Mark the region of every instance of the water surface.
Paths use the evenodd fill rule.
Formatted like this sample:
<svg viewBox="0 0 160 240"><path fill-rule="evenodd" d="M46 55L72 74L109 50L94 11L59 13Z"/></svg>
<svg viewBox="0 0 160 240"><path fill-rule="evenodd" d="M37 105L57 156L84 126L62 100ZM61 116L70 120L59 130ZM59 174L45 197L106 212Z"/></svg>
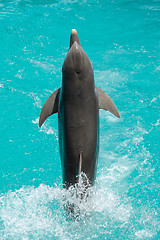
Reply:
<svg viewBox="0 0 160 240"><path fill-rule="evenodd" d="M159 190L160 119L160 0L143 1L121 0L116 1L70 0L55 1L51 0L0 0L0 94L1 100L0 109L1 114L0 123L1 127L0 140L1 151L0 156L0 239L133 239L160 239L159 204ZM92 197L87 203L76 201L82 212L78 219L73 221L66 216L62 205L72 197L62 189L62 177L58 141L58 123L56 114L49 118L40 130L38 126L39 113L45 101L53 91L60 87L62 75L61 70L64 59L69 47L70 32L72 28L77 29L81 44L88 55L93 65L96 85L104 90L114 101L121 115L119 120L108 112L100 110L100 148L97 178Z"/></svg>

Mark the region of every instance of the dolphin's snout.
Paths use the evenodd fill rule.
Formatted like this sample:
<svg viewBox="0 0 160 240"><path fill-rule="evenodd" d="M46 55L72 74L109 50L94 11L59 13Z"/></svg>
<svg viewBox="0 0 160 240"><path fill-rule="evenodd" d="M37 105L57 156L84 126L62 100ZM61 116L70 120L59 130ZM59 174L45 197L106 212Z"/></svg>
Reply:
<svg viewBox="0 0 160 240"><path fill-rule="evenodd" d="M80 45L76 42L74 42L72 46L72 57L75 69L76 74L77 73L80 73L82 68L82 51Z"/></svg>
<svg viewBox="0 0 160 240"><path fill-rule="evenodd" d="M71 31L71 35L72 35L76 34L77 36L77 32L76 29L72 29Z"/></svg>
<svg viewBox="0 0 160 240"><path fill-rule="evenodd" d="M81 47L78 35L76 30L74 29L72 29L70 39L70 49L72 53L73 63L74 63L75 71L76 73L80 73L81 72L82 64L82 56L81 52L82 52L80 45ZM72 51L71 49L72 47Z"/></svg>
<svg viewBox="0 0 160 240"><path fill-rule="evenodd" d="M80 43L78 35L76 30L74 29L72 29L70 39L70 49L75 41L80 45Z"/></svg>

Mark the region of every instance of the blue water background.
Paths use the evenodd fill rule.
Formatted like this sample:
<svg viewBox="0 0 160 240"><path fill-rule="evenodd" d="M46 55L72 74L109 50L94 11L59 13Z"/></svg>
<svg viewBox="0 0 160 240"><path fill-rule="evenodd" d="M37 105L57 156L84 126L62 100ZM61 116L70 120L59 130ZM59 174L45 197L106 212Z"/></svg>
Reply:
<svg viewBox="0 0 160 240"><path fill-rule="evenodd" d="M0 0L0 114L0 239L146 239L160 239L160 218L159 214L160 198L159 158L160 152L160 0L145 1L121 0L114 1L72 0ZM77 203L82 212L78 220L68 219L63 208L65 192L62 188L62 176L58 140L58 130L57 113L47 120L41 130L38 126L38 120L42 106L51 93L61 86L62 75L61 70L64 58L68 51L70 34L72 27L77 30L82 47L88 55L93 65L96 85L104 90L114 101L122 117L118 119L108 112L100 110L100 149L96 184L93 190L93 195L88 203ZM65 197L70 199L69 194Z"/></svg>

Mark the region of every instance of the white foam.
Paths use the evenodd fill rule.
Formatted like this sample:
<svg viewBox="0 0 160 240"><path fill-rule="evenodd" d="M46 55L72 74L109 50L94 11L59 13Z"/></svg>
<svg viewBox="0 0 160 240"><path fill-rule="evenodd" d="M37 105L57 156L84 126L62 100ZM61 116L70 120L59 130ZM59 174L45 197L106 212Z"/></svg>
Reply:
<svg viewBox="0 0 160 240"><path fill-rule="evenodd" d="M32 120L32 124L33 123L37 125L39 122L39 117L34 120Z"/></svg>
<svg viewBox="0 0 160 240"><path fill-rule="evenodd" d="M21 90L14 88L10 86L5 85L7 86L3 85L5 84L0 84L0 87L3 88L9 89L11 92L16 92L24 95L33 99L33 105L39 108L42 108L41 103L41 102L40 98L39 98L37 93L31 92L27 93L29 92L25 92Z"/></svg>
<svg viewBox="0 0 160 240"><path fill-rule="evenodd" d="M4 85L2 84L0 84L0 88L4 88Z"/></svg>
<svg viewBox="0 0 160 240"><path fill-rule="evenodd" d="M38 131L43 132L49 135L54 135L55 136L57 141L58 141L58 134L56 130L57 129L55 129L47 124L44 123L40 129L40 130ZM39 123L39 120L38 121ZM37 125L37 122L36 123Z"/></svg>
<svg viewBox="0 0 160 240"><path fill-rule="evenodd" d="M32 59L29 61L37 67L41 68L46 71L49 72L55 72L55 66L53 64L45 62L42 62L42 60L40 61L33 59Z"/></svg>
<svg viewBox="0 0 160 240"><path fill-rule="evenodd" d="M129 207L120 203L120 198L110 192L106 192L106 190L97 188L95 192L94 188L90 190L91 197L89 197L89 201L77 199L76 197L77 192L74 188L70 188L70 190L65 190L58 187L51 187L41 184L38 188L30 187L24 187L14 192L9 191L8 193L2 195L0 199L0 207L1 225L2 229L1 234L3 240L6 236L12 239L30 239L30 237L34 239L38 238L56 236L60 237L60 239L81 239L82 235L86 236L86 232L83 232L78 223L79 229L75 235L77 220L81 221L82 225L86 224L91 228L90 230L94 233L97 224L93 220L94 216L100 220L98 221L103 221L103 216L106 220L106 214L109 218L117 221L124 222L130 218ZM69 202L75 204L77 211L75 209L75 216L78 215L78 219L74 218L71 226L63 206ZM89 221L93 221L93 225L92 227ZM99 214L100 213L102 214L102 219Z"/></svg>
<svg viewBox="0 0 160 240"><path fill-rule="evenodd" d="M96 235L98 239L101 236L107 236L112 239L112 237L117 228L121 231L123 240L125 238L125 232L132 228L130 239L142 239L155 237L157 228L157 219L154 217L157 215L152 213L147 205L144 208L143 204L136 209L132 205L132 200L128 198L125 191L122 193L124 186L114 188L114 183L118 181L121 185L123 179L129 171L129 166L119 166L118 164L114 164L108 169L102 169L103 174L98 177L95 186L89 189L83 199L76 197L81 195L84 191L83 184L83 179L80 179L78 187L74 188L72 187L68 190L64 189L60 186L56 186L52 187L42 184L37 188L31 186L22 188L13 192L9 190L6 194L2 194L0 198L0 214L1 220L0 224L1 230L0 235L0 239L52 239L56 238L61 239L94 239ZM68 216L64 206L70 206L74 205L74 212ZM123 158L124 163L128 160Z"/></svg>

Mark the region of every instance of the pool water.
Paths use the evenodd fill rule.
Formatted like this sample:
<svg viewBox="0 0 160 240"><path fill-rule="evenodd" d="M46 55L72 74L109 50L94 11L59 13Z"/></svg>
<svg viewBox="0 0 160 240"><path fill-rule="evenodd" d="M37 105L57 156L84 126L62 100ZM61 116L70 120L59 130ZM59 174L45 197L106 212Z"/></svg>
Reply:
<svg viewBox="0 0 160 240"><path fill-rule="evenodd" d="M160 218L159 214L160 198L160 183L159 172L160 162L160 71L160 0L141 1L114 0L58 0L0 0L0 56L1 60L0 69L0 127L0 239L58 239L62 240L83 239L160 239ZM69 47L70 32L73 27L77 30L81 44L93 64L96 85L104 90L114 101L121 115L120 119L105 111L100 110L100 148L96 182L93 188L91 196L87 202L73 199L72 193L62 190L62 176L58 140L58 119L56 114L48 118L41 130L38 126L39 117L42 106L51 93L61 86L62 72L62 65ZM81 211L78 218L71 219L62 206L72 199Z"/></svg>

